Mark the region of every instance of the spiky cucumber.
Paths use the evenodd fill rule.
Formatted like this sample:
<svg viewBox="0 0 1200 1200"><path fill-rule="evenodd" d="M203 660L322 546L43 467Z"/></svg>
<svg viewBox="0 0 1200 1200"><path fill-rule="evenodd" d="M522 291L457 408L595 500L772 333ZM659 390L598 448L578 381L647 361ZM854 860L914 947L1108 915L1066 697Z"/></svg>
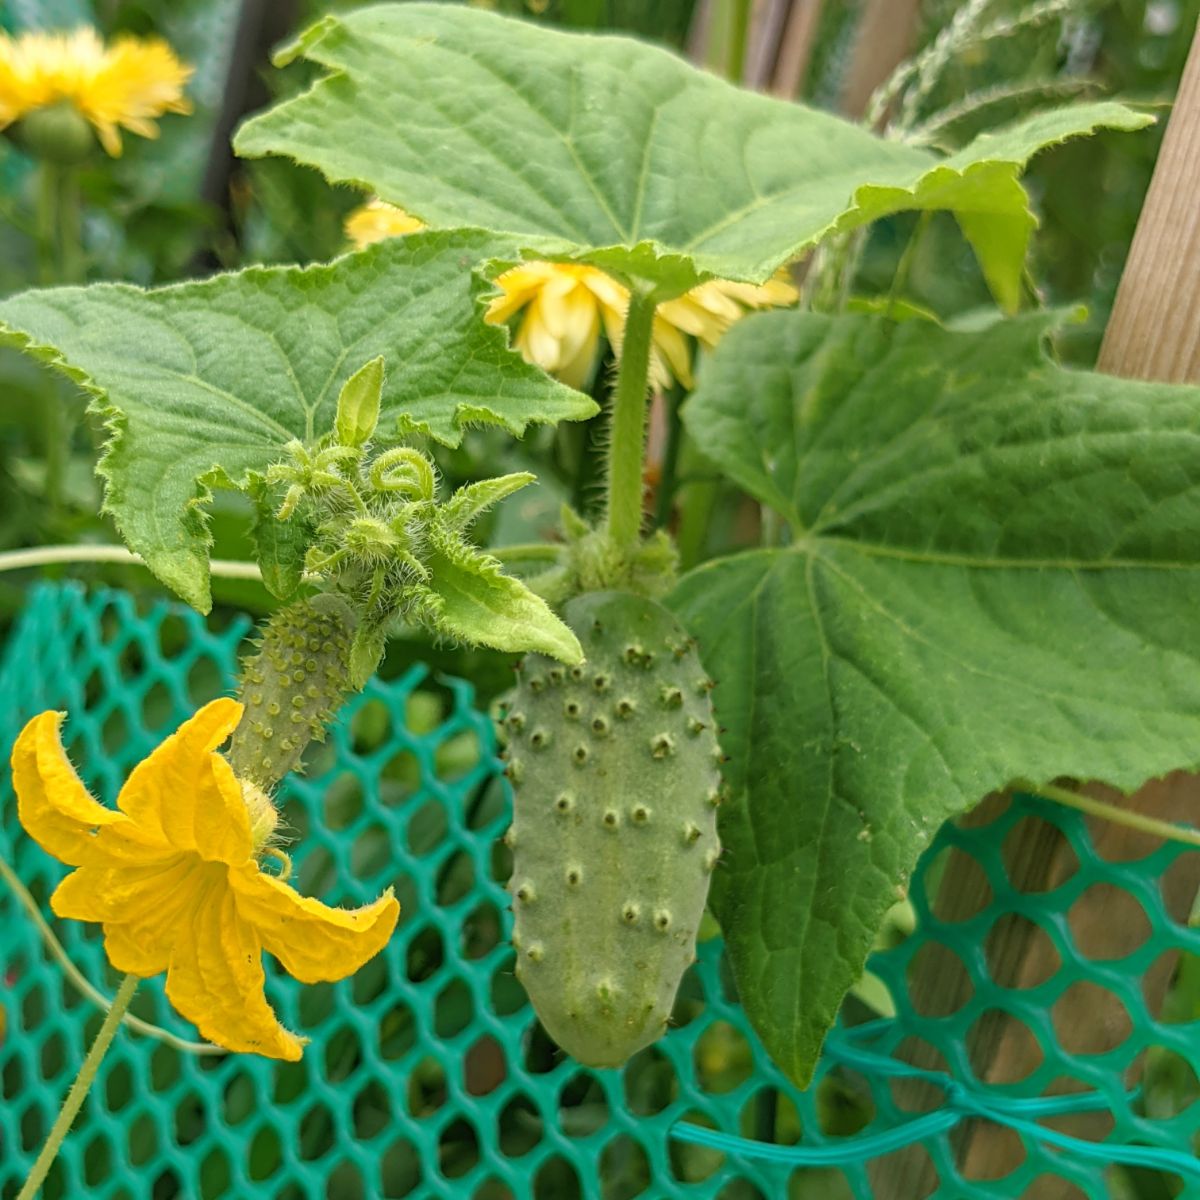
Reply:
<svg viewBox="0 0 1200 1200"><path fill-rule="evenodd" d="M296 770L310 741L324 739L326 727L350 690L349 665L355 619L346 602L332 594L321 594L279 609L265 625L257 652L244 660L239 697L246 708L232 739L229 760L238 777L269 792L288 772Z"/></svg>
<svg viewBox="0 0 1200 1200"><path fill-rule="evenodd" d="M517 971L544 1026L559 1045L584 1065L616 1066L664 1032L683 972L694 959L697 934L718 852L719 754L708 680L691 640L670 612L652 600L613 591L579 596L563 612L587 654L583 665L567 668L539 654L526 657L506 713L508 772L514 791L514 820L507 837L515 861L511 882Z"/></svg>

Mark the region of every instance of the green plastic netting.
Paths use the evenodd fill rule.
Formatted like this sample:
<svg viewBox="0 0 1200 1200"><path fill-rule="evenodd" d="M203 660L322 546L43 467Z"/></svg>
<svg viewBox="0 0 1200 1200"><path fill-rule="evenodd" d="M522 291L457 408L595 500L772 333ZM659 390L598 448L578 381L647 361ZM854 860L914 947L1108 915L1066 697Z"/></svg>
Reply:
<svg viewBox="0 0 1200 1200"><path fill-rule="evenodd" d="M302 1063L282 1065L241 1055L196 1057L122 1029L43 1195L118 1199L457 1197L476 1199L851 1197L1163 1196L1198 1193L1169 1172L1138 1192L1120 1189L1151 1178L1045 1143L1042 1128L1192 1153L1200 1121L1200 1031L1193 993L1177 985L1174 1011L1158 1022L1147 1014L1141 981L1174 954L1194 979L1200 936L1167 916L1161 890L1191 852L1169 844L1134 862L1105 862L1077 814L1022 798L981 828L945 828L914 880L917 932L873 963L897 1004L895 1020L853 1031L868 1010L851 1002L810 1091L794 1090L770 1064L736 1004L717 940L706 942L682 989L670 1034L619 1071L587 1071L561 1056L541 1031L512 973L502 835L508 820L491 727L463 680L430 678L419 666L354 698L305 777L289 780L282 794L301 890L334 902L362 903L393 883L403 904L402 924L387 950L350 981L305 988L280 975L267 985L285 1023L313 1038ZM124 593L44 585L33 591L0 670L0 739L7 748L27 717L48 707L68 709L67 747L91 788L110 803L129 767L198 705L227 688L248 620L216 630L191 611L163 602L143 611ZM0 962L4 970L0 1195L14 1197L101 1017L64 977L14 898L0 888ZM1078 862L1051 891L1025 895L1011 887L1012 850L1029 823L1043 819L1063 828ZM1141 922L1143 945L1123 961L1092 961L1072 907L1092 888L1109 889L1112 919ZM681 1120L785 1146L798 1144L842 1159L838 1166L795 1166L683 1143L668 1133ZM20 832L5 775L1 848L42 906L64 870ZM999 930L1026 921L1058 967L1018 988L997 985ZM928 897L939 877L979 872L983 907L949 922ZM113 989L94 926L54 922L67 951L89 979ZM1106 1111L1046 1119L1011 1100L1065 1089L1098 1096ZM1104 1007L1112 1047L1073 1046L1068 1014L1078 1002ZM170 1010L158 979L142 985L132 1011L188 1038L196 1034ZM987 1038L1011 1041L997 1059L1020 1067L1011 1082L977 1082L972 1057ZM870 1160L863 1140L918 1120L929 1126L919 1145ZM864 1050L895 1063L899 1054L955 1077L953 1089L889 1075ZM1014 1139L1021 1165L1001 1181L989 1179L988 1131ZM935 995L909 996L914 960L934 953L943 957ZM1002 1128L978 1116L997 1109L1024 1116Z"/></svg>

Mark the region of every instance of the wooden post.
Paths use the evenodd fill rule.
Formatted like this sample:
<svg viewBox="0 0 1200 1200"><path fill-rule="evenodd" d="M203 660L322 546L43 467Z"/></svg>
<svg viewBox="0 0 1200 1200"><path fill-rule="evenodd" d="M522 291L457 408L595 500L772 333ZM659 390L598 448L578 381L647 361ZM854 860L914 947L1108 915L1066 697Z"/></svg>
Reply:
<svg viewBox="0 0 1200 1200"><path fill-rule="evenodd" d="M1200 207L1195 200L1200 192L1200 32L1198 28L1186 63L1177 98L1119 287L1099 358L1098 369L1123 377L1174 382L1200 382Z"/></svg>
<svg viewBox="0 0 1200 1200"><path fill-rule="evenodd" d="M1197 30L1104 338L1097 369L1125 378L1200 383L1200 207L1194 202L1200 182L1200 34ZM999 1083L1024 1078L1037 1062L1021 1023L996 1013L974 1030L969 1052L978 1078ZM1012 851L1014 886L1026 892L1052 889L1072 872L1074 855L1062 836L1043 822L1019 830ZM1027 924L1014 922L1005 935L988 943L994 981L1006 988L1028 987L1055 970L1057 956L1045 938ZM1178 823L1194 824L1200 809L1200 776L1176 772L1126 797L1093 783L1080 790L1143 814ZM960 1169L969 1180L1003 1177L1021 1161L1019 1143L990 1123L976 1122L964 1127L957 1141ZM1102 897L1083 897L1070 912L1073 937L1086 941L1089 957L1116 958L1135 947L1138 932L1116 917ZM1056 1026L1071 1029L1072 1049L1095 1053L1119 1044L1125 1032L1118 1014L1081 996L1075 1003L1069 995L1056 1008ZM893 1156L874 1178L880 1200L905 1200L926 1194L937 1178L926 1155ZM940 887L937 911L950 919L977 911L987 899L977 873L961 859L950 864ZM1103 858L1119 861L1144 856L1155 847L1147 836L1110 823L1089 821L1093 843ZM910 992L918 1011L935 1000L941 1011L951 1011L964 999L961 976L930 969L911 981ZM1200 885L1200 856L1188 856L1164 888L1164 903L1176 919L1185 921ZM1160 1011L1176 965L1172 955L1163 955L1142 983L1150 1011ZM1071 1184L1043 1177L1025 1200L1061 1200L1078 1194ZM1069 1130L1077 1136L1102 1138L1110 1127L1101 1114L1072 1117ZM991 798L967 822L985 822L1004 799Z"/></svg>
<svg viewBox="0 0 1200 1200"><path fill-rule="evenodd" d="M800 95L806 79L817 37L824 0L793 0L783 32L769 91L776 96L791 99Z"/></svg>
<svg viewBox="0 0 1200 1200"><path fill-rule="evenodd" d="M911 53L920 12L920 0L867 0L856 32L853 53L842 91L841 108L846 115L855 118L862 117L874 92Z"/></svg>

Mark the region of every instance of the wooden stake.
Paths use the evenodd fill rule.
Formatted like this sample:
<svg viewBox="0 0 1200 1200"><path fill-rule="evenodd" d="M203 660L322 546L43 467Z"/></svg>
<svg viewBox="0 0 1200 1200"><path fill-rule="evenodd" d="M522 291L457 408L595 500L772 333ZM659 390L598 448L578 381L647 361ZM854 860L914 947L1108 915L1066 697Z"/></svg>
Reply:
<svg viewBox="0 0 1200 1200"><path fill-rule="evenodd" d="M1200 32L1198 28L1107 328L1097 369L1125 378L1200 383L1200 209L1195 200L1200 183ZM968 1049L978 1079L998 1083L1023 1079L1041 1058L1021 1023L995 1012L973 1029ZM1043 822L1018 827L1006 856L1012 864L1014 887L1033 892L1052 889L1074 871L1074 853L1061 835ZM987 944L994 982L1009 988L1027 988L1057 970L1057 953L1035 926L1014 920ZM1080 790L1162 820L1193 825L1200 813L1200 776L1176 772L1125 798L1097 783ZM1089 958L1117 959L1135 947L1140 931L1114 912L1112 895L1100 892L1080 898L1070 912L1073 939L1085 943ZM1055 1006L1055 1028L1070 1031L1071 1050L1098 1054L1121 1042L1127 1029L1117 1006L1097 1002L1094 996L1078 992L1066 996ZM1025 1157L1019 1142L998 1127L980 1122L963 1127L957 1139L960 1171L970 1180L996 1179L1011 1172ZM939 890L937 912L948 920L961 919L987 904L989 890L973 865L961 856L949 863ZM926 1194L938 1178L927 1155L895 1155L872 1176L880 1200L904 1200ZM954 1011L970 996L961 973L936 962L911 981L910 994L918 1011ZM1154 841L1121 826L1088 820L1094 847L1109 861L1133 860L1154 850ZM1187 855L1163 886L1164 903L1175 920L1185 921L1200 885L1200 855ZM1176 956L1163 954L1141 983L1149 1011L1159 1013L1176 966ZM1082 1114L1054 1125L1077 1136L1101 1139L1112 1126L1104 1114ZM1042 1175L1025 1200L1062 1200L1079 1195L1071 1183ZM964 822L986 824L1006 801L994 796ZM919 1065L938 1066L920 1050L910 1058Z"/></svg>
<svg viewBox="0 0 1200 1200"><path fill-rule="evenodd" d="M863 116L873 93L912 52L920 9L920 0L867 0L856 33L852 58L842 90L841 109L848 116L856 118Z"/></svg>
<svg viewBox="0 0 1200 1200"><path fill-rule="evenodd" d="M783 32L769 91L774 95L790 99L800 96L806 80L817 38L824 0L793 0Z"/></svg>

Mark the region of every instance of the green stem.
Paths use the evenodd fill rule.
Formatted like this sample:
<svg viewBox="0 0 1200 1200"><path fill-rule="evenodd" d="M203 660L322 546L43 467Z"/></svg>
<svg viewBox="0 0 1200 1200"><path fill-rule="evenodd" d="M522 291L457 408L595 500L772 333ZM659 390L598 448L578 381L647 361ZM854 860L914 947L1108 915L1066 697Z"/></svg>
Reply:
<svg viewBox="0 0 1200 1200"><path fill-rule="evenodd" d="M665 398L667 426L659 480L656 497L655 525L661 528L667 525L670 519L677 488L679 455L683 438L683 429L680 417L680 407L686 397L685 389L677 382Z"/></svg>
<svg viewBox="0 0 1200 1200"><path fill-rule="evenodd" d="M146 565L142 557L122 546L54 545L34 548L0 552L0 573L55 564L77 564L110 563L134 565ZM235 579L261 580L261 572L256 563L228 560L210 560L210 572L213 576Z"/></svg>
<svg viewBox="0 0 1200 1200"><path fill-rule="evenodd" d="M82 241L82 209L78 171L71 167L61 167L57 170L59 279L66 283L84 283L87 276Z"/></svg>
<svg viewBox="0 0 1200 1200"><path fill-rule="evenodd" d="M139 981L138 975L128 974L123 979L111 1006L72 1086L44 1145L16 1200L33 1200L45 1179L71 1126L75 1119L95 1079L99 1067L127 1010Z"/></svg>
<svg viewBox="0 0 1200 1200"><path fill-rule="evenodd" d="M770 505L762 504L760 508L761 531L760 544L765 548L773 548L779 544L781 533L781 522L778 514Z"/></svg>
<svg viewBox="0 0 1200 1200"><path fill-rule="evenodd" d="M1127 810L1117 805L1087 797L1073 791L1051 784L1035 785L1026 781L1016 781L1013 786L1016 790L1045 798L1062 805L1148 835L1195 847L1200 846L1200 830L1190 829Z"/></svg>
<svg viewBox="0 0 1200 1200"><path fill-rule="evenodd" d="M933 214L931 210L925 210L918 218L898 262L888 294L887 317L892 318L894 306L901 293L905 290L917 252L928 228Z"/></svg>
<svg viewBox="0 0 1200 1200"><path fill-rule="evenodd" d="M42 284L83 282L84 274L81 235L81 208L78 174L74 168L43 162L39 169L37 216L39 267ZM52 527L58 524L64 503L64 481L72 432L65 418L65 398L55 391L45 398L43 427L45 464L45 495Z"/></svg>
<svg viewBox="0 0 1200 1200"><path fill-rule="evenodd" d="M732 0L732 11L730 16L729 40L727 49L726 74L732 83L741 83L744 75L752 8L752 0Z"/></svg>
<svg viewBox="0 0 1200 1200"><path fill-rule="evenodd" d="M40 285L47 286L57 282L57 256L56 247L58 224L58 207L59 193L57 168L44 161L37 170L37 191L35 209L35 235Z"/></svg>
<svg viewBox="0 0 1200 1200"><path fill-rule="evenodd" d="M60 168L44 161L38 169L36 219L39 277L43 287L62 281L60 271L60 214L62 195ZM62 504L66 454L62 399L56 389L51 389L43 398L42 423L45 469L44 489L51 522L57 523Z"/></svg>
<svg viewBox="0 0 1200 1200"><path fill-rule="evenodd" d="M607 504L607 530L612 541L623 548L636 545L640 535L643 512L643 481L648 379L656 303L651 295L635 289L631 292L613 404L608 469Z"/></svg>
<svg viewBox="0 0 1200 1200"><path fill-rule="evenodd" d="M493 547L489 547L487 552L505 565L516 565L528 563L552 563L557 561L560 553L560 547L549 543L527 543Z"/></svg>

